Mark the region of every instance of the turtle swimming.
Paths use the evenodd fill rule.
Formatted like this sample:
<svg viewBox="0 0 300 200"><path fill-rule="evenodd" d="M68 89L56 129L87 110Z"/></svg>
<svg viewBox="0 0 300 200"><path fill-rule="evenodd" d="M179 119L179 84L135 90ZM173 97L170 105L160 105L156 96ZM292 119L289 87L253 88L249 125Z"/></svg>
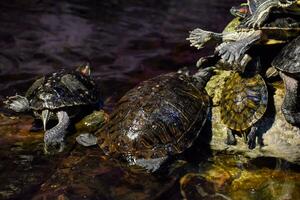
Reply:
<svg viewBox="0 0 300 200"><path fill-rule="evenodd" d="M48 75L46 75L36 80L27 91L24 96L16 95L10 97L4 102L8 108L16 112L32 112L36 118L42 120L45 132L44 139L44 149L46 153L49 152L49 148L57 148L60 153L64 148L64 137L66 133L66 130L69 126L70 122L70 118L77 116L82 110L82 109L98 103L97 93L95 83L90 76L90 68L87 64L86 66L81 66L72 71L61 70ZM57 125L47 131L47 124L48 120L58 120Z"/></svg>
<svg viewBox="0 0 300 200"><path fill-rule="evenodd" d="M226 31L222 33L215 33L197 28L190 32L190 36L187 38L191 43L191 45L201 49L205 44L212 42L221 43L216 47L215 52L221 57L223 61L227 62L232 65L237 64L241 65L241 68L246 65L245 58L247 52L254 44L270 44L287 42L298 36L300 34L299 1L285 1L286 3L276 0L269 0L265 1L261 0L248 0L248 6L251 14L243 20L240 25L236 26L235 31ZM264 19L263 15L268 16L268 20ZM260 27L255 28L251 27L257 25ZM239 14L234 14L237 16L243 16ZM273 11L276 7L277 10Z"/></svg>
<svg viewBox="0 0 300 200"><path fill-rule="evenodd" d="M211 103L209 97L204 88L207 82L213 73L213 68L206 68L198 72L192 76L182 72L174 72L158 76L143 82L136 87L127 92L118 102L107 123L95 134L98 138L98 143L100 147L107 155L124 159L130 164L134 164L142 166L150 170L155 170L170 155L179 154L191 146L201 131L209 115ZM88 138L87 141L92 141Z"/></svg>

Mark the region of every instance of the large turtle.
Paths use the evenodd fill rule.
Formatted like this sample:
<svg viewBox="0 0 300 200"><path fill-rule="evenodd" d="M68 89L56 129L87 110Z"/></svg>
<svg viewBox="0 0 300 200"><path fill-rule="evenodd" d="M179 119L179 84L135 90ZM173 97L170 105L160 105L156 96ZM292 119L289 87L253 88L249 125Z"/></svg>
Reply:
<svg viewBox="0 0 300 200"><path fill-rule="evenodd" d="M232 131L242 132L245 136L247 131L250 129L247 140L249 149L255 148L256 144L256 135L259 124L258 122L263 116L267 108L268 98L268 92L266 84L263 78L258 74L251 76L247 76L241 75L237 72L232 72L232 74L226 81L223 87L222 96L220 103L221 120L229 129L226 143L232 145L236 144L236 140Z"/></svg>
<svg viewBox="0 0 300 200"><path fill-rule="evenodd" d="M290 123L296 125L300 125L300 88L299 84L300 76L300 35L298 37L285 46L279 53L275 58L272 63L273 66L279 70L279 73L285 84L285 95L284 100L282 106L282 111L284 115L286 120Z"/></svg>
<svg viewBox="0 0 300 200"><path fill-rule="evenodd" d="M170 155L178 154L190 147L198 136L208 116L210 109L210 99L204 88L207 82L213 73L213 68L207 68L200 71L193 76L190 76L183 72L175 72L162 75L143 82L138 86L127 92L118 102L111 115L109 120L96 134L98 138L98 143L101 149L109 156L125 159L130 164L134 164L142 166L150 170L154 170L158 168L163 161ZM84 136L90 137L84 134L79 140L84 140ZM87 143L92 140L88 139L82 143Z"/></svg>
<svg viewBox="0 0 300 200"><path fill-rule="evenodd" d="M277 0L272 0L260 1L250 0L249 3L250 16L247 18L241 24L236 27L235 31L225 31L222 33L215 33L197 28L190 32L190 36L187 38L191 43L191 45L201 49L205 44L212 42L222 43L216 47L216 53L221 56L222 60L232 65L237 63L241 67L240 71L242 71L248 60L245 54L254 44L270 44L287 42L296 37L300 34L300 24L299 9L297 6L300 2L292 1L286 1L286 4ZM284 11L278 8L277 11L272 12L271 11L275 6L273 5L278 5L281 9L285 8ZM270 12L271 14L267 22L262 15L269 16ZM252 25L256 25L259 24L258 29L251 28ZM243 16L236 12L235 16ZM268 9L262 10L266 5Z"/></svg>
<svg viewBox="0 0 300 200"><path fill-rule="evenodd" d="M64 136L69 125L70 117L73 117L79 114L83 107L87 107L94 105L98 102L97 93L94 81L90 77L90 66L82 66L70 72L63 70L44 76L36 80L26 92L25 96L18 95L10 97L5 102L8 108L18 112L32 111L35 116L43 121L44 129L46 131L44 137L44 149L47 154L49 147L59 148L59 152L63 151L64 145ZM50 119L54 119L58 120L58 124L47 131L47 121Z"/></svg>

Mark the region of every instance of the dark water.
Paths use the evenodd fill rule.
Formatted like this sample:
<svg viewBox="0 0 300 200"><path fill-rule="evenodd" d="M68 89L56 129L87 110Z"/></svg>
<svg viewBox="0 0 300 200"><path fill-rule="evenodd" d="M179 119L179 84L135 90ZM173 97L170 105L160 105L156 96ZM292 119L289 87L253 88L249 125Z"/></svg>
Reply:
<svg viewBox="0 0 300 200"><path fill-rule="evenodd" d="M93 69L92 74L103 90L104 98L113 97L112 103L135 85L141 81L165 72L174 71L183 66L193 66L200 56L210 54L212 49L197 50L190 47L185 39L188 35L188 31L196 27L214 31L221 31L232 18L228 11L231 6L239 4L240 0L149 0L145 1L133 0L64 0L57 1L48 0L0 0L0 100L16 93L22 94L37 77L63 68L72 69L78 64L90 63ZM284 199L291 199L299 197L299 173L295 174L290 171L270 170L245 164L235 156L225 157L221 156L203 166L202 170L207 169L207 165L211 165L204 176L216 184L208 183L196 174L187 176L178 183L178 177L188 172L202 172L196 167L188 166L182 171L176 172L177 166L170 172L178 175L163 179L158 176L153 176L138 169L123 166L116 162L106 160L97 148L86 149L79 147L56 157L48 157L43 154L42 132L36 133L29 133L32 118L26 116L15 120L0 115L0 199L159 199L202 199L204 190L206 199L239 199L270 199L274 196ZM243 177L240 182L234 181L236 177ZM277 168L277 163L268 168ZM179 167L187 164L179 162ZM215 190L223 194L215 194ZM284 187L277 183L284 183Z"/></svg>
<svg viewBox="0 0 300 200"><path fill-rule="evenodd" d="M143 80L168 71L174 71L180 67L193 65L200 54L206 54L205 50L199 51L189 47L188 42L184 39L188 36L188 31L198 26L215 31L221 31L226 23L231 19L228 9L241 1L235 0L218 1L214 0L186 0L182 1L172 0L162 1L152 0L146 1L126 0L113 0L109 1L85 0L52 1L48 0L13 0L13 1L0 1L0 21L1 25L0 34L0 98L17 93L22 93L32 82L35 78L43 74L53 72L60 68L67 68L72 69L76 65L89 62L93 68L93 73L98 83L102 86L106 97L113 95L120 96L129 88Z"/></svg>

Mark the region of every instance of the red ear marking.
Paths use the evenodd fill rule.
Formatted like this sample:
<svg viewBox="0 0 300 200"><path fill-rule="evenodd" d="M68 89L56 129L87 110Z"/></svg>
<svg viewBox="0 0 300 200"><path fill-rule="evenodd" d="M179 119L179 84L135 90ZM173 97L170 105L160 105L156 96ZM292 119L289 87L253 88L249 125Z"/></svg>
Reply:
<svg viewBox="0 0 300 200"><path fill-rule="evenodd" d="M77 72L78 70L81 74L86 76L90 76L91 72L89 64L84 65L86 66L81 66L77 68Z"/></svg>

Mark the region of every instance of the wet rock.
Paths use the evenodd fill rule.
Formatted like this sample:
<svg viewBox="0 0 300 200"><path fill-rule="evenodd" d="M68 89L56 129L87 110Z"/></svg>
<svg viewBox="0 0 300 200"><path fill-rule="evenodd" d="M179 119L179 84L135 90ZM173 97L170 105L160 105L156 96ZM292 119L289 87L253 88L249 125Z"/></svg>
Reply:
<svg viewBox="0 0 300 200"><path fill-rule="evenodd" d="M202 199L205 200L222 200L231 199L223 195L215 192L214 184L212 182L208 181L202 176L200 174L192 173L188 173L180 179L180 184L181 194L184 200Z"/></svg>
<svg viewBox="0 0 300 200"><path fill-rule="evenodd" d="M122 199L126 200L133 199L157 199L175 185L175 180L169 179L162 181L158 178L148 173L142 168L129 167L115 160L110 160L97 148L85 148L81 147L76 149L58 166L57 170L41 187L40 191L35 195L33 199L55 199L61 196L65 198L74 199Z"/></svg>
<svg viewBox="0 0 300 200"><path fill-rule="evenodd" d="M98 111L95 111L91 114L85 117L79 122L75 125L77 131L80 132L86 132L93 133L97 130L101 128L103 125L108 119L109 118L107 113L106 113L102 110Z"/></svg>
<svg viewBox="0 0 300 200"><path fill-rule="evenodd" d="M46 180L51 174L60 159L60 156L54 158L45 156L43 152L43 132L38 132L32 133L30 131L33 120L30 116L8 117L4 115L0 115L0 169L0 199L30 199L32 193L30 192L38 189L40 184Z"/></svg>
<svg viewBox="0 0 300 200"><path fill-rule="evenodd" d="M270 199L287 199L291 200L300 198L300 184L299 186L300 175L298 172L290 170L288 166L286 166L287 162L277 159L274 168L267 167L262 163L253 165L250 158L248 159L241 155L231 156L233 155L218 154L213 157L211 161L201 173L190 173L182 177L180 181L181 193L184 199L220 199L243 200Z"/></svg>
<svg viewBox="0 0 300 200"><path fill-rule="evenodd" d="M281 107L284 95L284 90L283 83L277 83L272 86L275 92L271 98L267 107L275 107L272 109L267 110L266 114L260 121L261 126L259 127L258 134L262 135L264 145L261 148L257 145L255 149L249 150L242 137L237 137L237 145L228 145L224 142L227 136L227 127L221 123L219 102L221 97L222 85L228 76L228 72L224 72L220 71L208 84L206 88L209 94L213 96L213 102L214 106L212 109L212 135L211 148L216 151L220 151L230 153L232 154L239 153L251 158L262 157L271 157L282 158L292 163L300 164L300 129L287 123L281 111Z"/></svg>

